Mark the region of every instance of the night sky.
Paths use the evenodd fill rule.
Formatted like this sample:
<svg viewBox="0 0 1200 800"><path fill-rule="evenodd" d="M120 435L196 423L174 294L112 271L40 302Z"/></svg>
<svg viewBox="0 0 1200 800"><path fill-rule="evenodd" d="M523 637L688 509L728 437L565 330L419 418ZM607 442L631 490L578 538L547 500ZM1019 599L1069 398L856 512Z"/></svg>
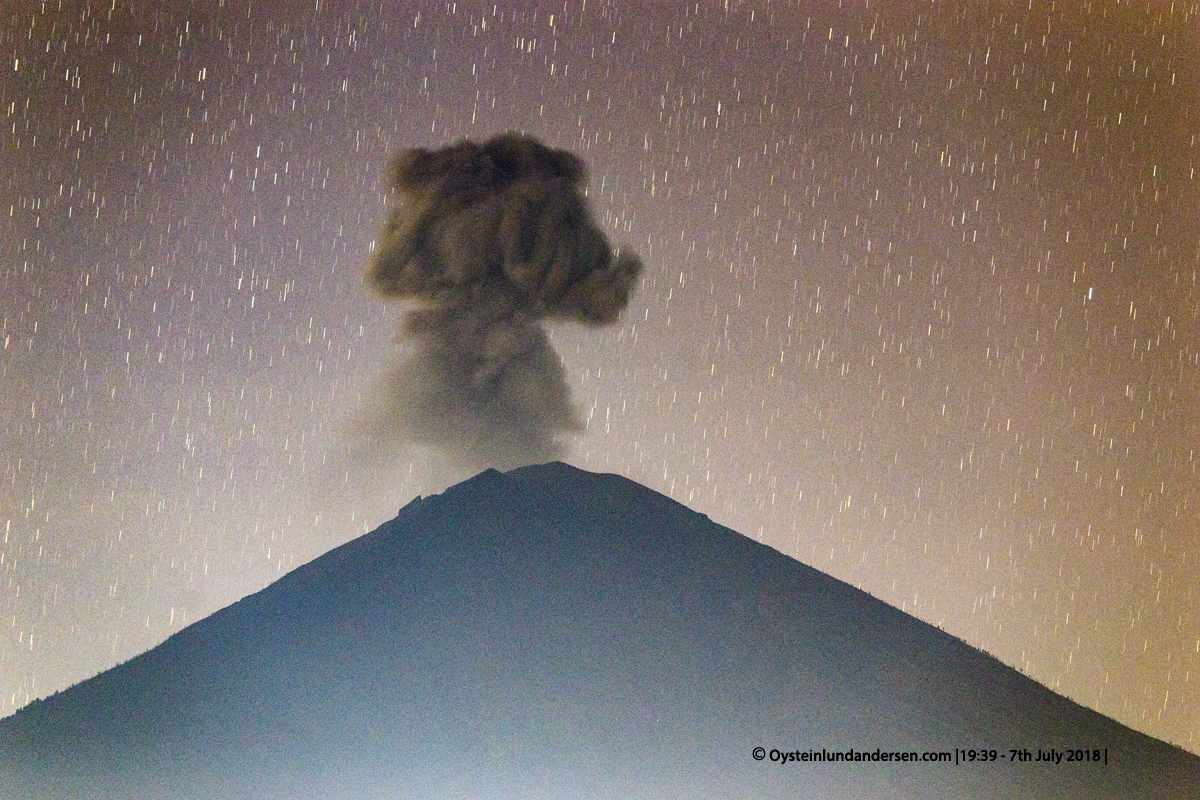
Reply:
<svg viewBox="0 0 1200 800"><path fill-rule="evenodd" d="M617 4L576 0L508 8L490 3L64 2L4 2L0 50L0 532L0 715L106 669L394 515L402 503L466 478L423 450L359 464L348 423L387 360L403 307L371 297L362 276L388 207L387 161L401 151L518 130L581 155L591 167L588 198L609 240L637 251L647 267L624 316L611 328L554 325L551 332L588 430L568 443L571 464L625 475L963 638L1073 699L1148 733L1200 753L1200 148L1200 3L1104 1Z"/></svg>

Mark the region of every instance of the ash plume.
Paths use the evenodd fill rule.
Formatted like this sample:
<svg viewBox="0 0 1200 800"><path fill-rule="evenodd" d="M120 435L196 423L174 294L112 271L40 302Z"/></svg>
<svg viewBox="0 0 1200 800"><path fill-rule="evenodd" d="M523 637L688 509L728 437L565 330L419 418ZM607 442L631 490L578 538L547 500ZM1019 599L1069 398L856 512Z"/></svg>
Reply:
<svg viewBox="0 0 1200 800"><path fill-rule="evenodd" d="M439 150L413 149L402 153L390 166L396 198L366 272L369 285L382 298L411 301L398 333L398 351L368 401L369 431L379 448L412 443L428 446L463 468L507 468L561 457L561 436L583 429L558 358L545 332L544 319L569 320L597 326L616 322L643 267L636 255L614 252L592 217L582 193L587 177L585 162L567 151L549 148L530 136L508 133L479 144L467 140Z"/></svg>

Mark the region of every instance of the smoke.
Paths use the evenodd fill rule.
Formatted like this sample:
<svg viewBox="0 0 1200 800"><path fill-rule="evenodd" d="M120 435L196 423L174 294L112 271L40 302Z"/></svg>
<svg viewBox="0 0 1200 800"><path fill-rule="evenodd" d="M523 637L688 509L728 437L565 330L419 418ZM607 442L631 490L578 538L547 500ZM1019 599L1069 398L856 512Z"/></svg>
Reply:
<svg viewBox="0 0 1200 800"><path fill-rule="evenodd" d="M643 267L636 255L615 254L593 220L582 193L586 180L586 164L570 152L548 148L532 137L508 133L479 144L467 140L439 150L413 149L401 154L391 165L391 180L397 195L367 270L368 283L379 297L411 301L399 329L396 354L368 398L364 425L376 448L390 450L409 443L427 446L460 467L475 470L490 466L502 469L559 458L564 451L560 436L583 430L559 360L545 332L544 319L570 320L597 326L616 322Z"/></svg>

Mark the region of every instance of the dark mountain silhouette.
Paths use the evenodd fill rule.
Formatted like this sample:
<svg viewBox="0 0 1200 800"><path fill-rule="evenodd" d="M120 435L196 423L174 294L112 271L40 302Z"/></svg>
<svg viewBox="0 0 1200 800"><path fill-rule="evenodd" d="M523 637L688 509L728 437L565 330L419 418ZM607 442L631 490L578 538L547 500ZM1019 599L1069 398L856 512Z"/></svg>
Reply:
<svg viewBox="0 0 1200 800"><path fill-rule="evenodd" d="M1070 702L959 640L622 477L589 473L556 463L501 473L489 470L435 497L413 501L394 520L300 568L259 592L175 634L159 647L0 722L0 798L911 798L1200 798L1200 759ZM876 751L996 750L997 760L966 762L773 762L770 751ZM1010 750L1100 752L1101 761L1011 762Z"/></svg>

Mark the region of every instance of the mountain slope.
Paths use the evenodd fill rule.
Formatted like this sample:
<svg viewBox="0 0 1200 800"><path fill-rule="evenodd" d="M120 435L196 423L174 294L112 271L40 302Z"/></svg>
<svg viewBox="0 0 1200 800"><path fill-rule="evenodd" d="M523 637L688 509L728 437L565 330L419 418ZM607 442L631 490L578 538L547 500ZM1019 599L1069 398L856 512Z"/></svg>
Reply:
<svg viewBox="0 0 1200 800"><path fill-rule="evenodd" d="M942 632L622 477L591 474L557 463L500 474L490 470L435 497L415 500L388 524L301 567L259 592L175 634L159 647L0 722L0 797L342 798L895 797L1200 798L1200 760L1076 705ZM994 763L778 763L751 757L755 746L765 750L954 751L958 748L996 749ZM1011 750L1100 750L1109 763L1010 763Z"/></svg>

